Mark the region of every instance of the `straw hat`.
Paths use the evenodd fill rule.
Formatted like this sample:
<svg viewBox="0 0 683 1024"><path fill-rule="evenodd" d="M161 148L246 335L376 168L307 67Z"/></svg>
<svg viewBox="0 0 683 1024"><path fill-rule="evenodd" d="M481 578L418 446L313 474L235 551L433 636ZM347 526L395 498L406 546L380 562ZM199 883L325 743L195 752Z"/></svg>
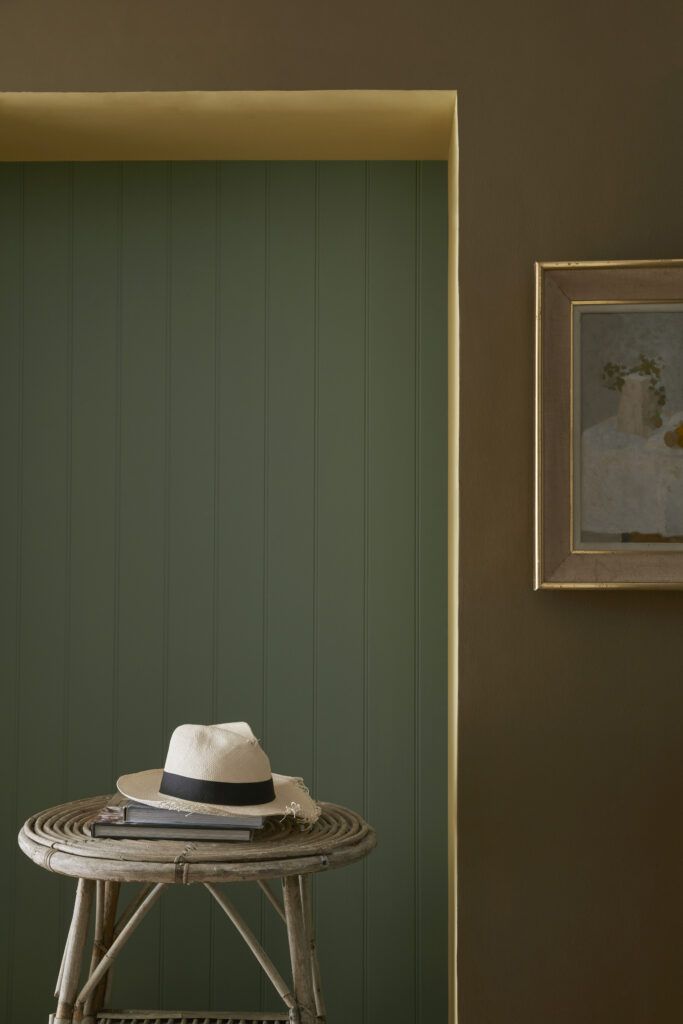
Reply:
<svg viewBox="0 0 683 1024"><path fill-rule="evenodd" d="M320 807L310 796L301 778L272 774L269 760L247 722L236 722L214 725L183 724L176 728L170 740L164 769L155 769L122 776L116 785L122 795L139 803L188 812L197 811L219 815L290 816L312 823L319 817Z"/></svg>

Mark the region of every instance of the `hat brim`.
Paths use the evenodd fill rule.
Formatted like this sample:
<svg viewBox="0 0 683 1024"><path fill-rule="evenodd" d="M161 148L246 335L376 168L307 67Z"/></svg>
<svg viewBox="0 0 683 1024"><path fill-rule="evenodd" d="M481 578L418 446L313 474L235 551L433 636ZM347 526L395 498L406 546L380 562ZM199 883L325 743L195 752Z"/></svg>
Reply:
<svg viewBox="0 0 683 1024"><path fill-rule="evenodd" d="M320 814L320 808L306 790L301 779L276 774L272 775L276 799L267 803L255 805L229 806L195 802L168 796L159 792L163 769L154 769L122 776L117 780L118 791L129 799L142 804L173 810L215 814L219 816L239 815L244 816L291 816L307 822L315 822Z"/></svg>

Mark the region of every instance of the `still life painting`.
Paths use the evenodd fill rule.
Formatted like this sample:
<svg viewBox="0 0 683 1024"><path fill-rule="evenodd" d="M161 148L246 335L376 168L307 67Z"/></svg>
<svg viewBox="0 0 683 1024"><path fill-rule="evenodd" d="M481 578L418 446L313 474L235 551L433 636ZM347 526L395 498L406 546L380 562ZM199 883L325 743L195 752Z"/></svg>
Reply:
<svg viewBox="0 0 683 1024"><path fill-rule="evenodd" d="M631 305L580 305L574 305L574 496L574 538L576 549L610 549L623 545L637 545L647 549L653 545L672 544L683 547L683 307Z"/></svg>
<svg viewBox="0 0 683 1024"><path fill-rule="evenodd" d="M683 587L683 260L631 262L537 264L537 356L536 588L570 587Z"/></svg>

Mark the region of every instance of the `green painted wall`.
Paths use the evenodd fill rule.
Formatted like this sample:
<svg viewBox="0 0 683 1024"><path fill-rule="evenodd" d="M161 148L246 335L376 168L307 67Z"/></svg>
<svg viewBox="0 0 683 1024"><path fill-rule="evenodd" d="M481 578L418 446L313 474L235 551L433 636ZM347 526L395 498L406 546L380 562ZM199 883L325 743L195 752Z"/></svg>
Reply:
<svg viewBox="0 0 683 1024"><path fill-rule="evenodd" d="M330 1024L443 1021L446 1002L446 175L443 163L187 163L0 165L0 436L2 472L0 591L3 712L0 721L3 838L0 902L1 1019L46 1020L70 908L72 884L41 871L16 852L15 831L29 812L73 797L111 791L118 773L161 765L169 732L180 722L247 719L261 738L277 771L305 776L314 794L361 809L378 831L379 847L367 862L319 879L316 910ZM114 1003L140 1006L277 1007L277 998L202 891L176 889L135 936L116 976ZM287 957L277 918L248 887L236 886L238 904L283 968Z"/></svg>

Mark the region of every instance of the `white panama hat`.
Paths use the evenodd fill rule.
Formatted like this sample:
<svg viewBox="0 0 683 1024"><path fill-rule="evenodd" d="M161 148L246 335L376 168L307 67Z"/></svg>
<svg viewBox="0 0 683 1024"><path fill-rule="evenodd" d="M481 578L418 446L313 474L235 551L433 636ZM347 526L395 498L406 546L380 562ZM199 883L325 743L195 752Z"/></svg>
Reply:
<svg viewBox="0 0 683 1024"><path fill-rule="evenodd" d="M320 807L310 796L301 778L272 774L269 760L247 722L234 722L214 725L182 724L175 729L170 740L164 769L154 769L121 776L116 783L121 795L140 803L181 811L201 811L219 815L290 816L312 823L320 816Z"/></svg>

